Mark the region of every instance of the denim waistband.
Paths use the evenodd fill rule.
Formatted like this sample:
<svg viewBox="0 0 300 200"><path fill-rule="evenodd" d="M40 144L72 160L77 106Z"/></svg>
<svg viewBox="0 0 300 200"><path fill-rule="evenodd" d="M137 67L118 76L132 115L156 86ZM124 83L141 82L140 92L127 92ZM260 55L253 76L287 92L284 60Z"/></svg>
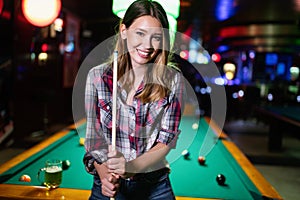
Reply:
<svg viewBox="0 0 300 200"><path fill-rule="evenodd" d="M170 173L170 169L166 167L164 168L150 172L142 173L138 173L134 175L134 176L127 179L126 180L132 181L136 181L153 180L151 181L159 180L163 175L168 174Z"/></svg>

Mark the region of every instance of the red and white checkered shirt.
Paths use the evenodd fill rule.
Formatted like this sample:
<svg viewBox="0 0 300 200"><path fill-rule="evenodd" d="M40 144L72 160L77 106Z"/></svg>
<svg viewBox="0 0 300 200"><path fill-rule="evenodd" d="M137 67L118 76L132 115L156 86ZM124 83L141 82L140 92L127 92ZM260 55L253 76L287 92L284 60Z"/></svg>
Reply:
<svg viewBox="0 0 300 200"><path fill-rule="evenodd" d="M134 97L131 105L126 104L127 92L118 85L117 108L117 114L116 147L118 151L122 152L127 161L132 160L150 149L158 142L174 147L179 133L180 133L179 127L183 105L182 101L185 90L184 83L184 79L181 73L176 70L172 70L168 77L173 79L169 93L166 97L154 102L144 103L139 99ZM85 143L86 153L84 157L84 161L87 171L91 173L95 173L93 162L103 163L107 160L108 146L111 142L112 116L112 103L113 73L112 68L107 64L103 64L95 67L90 70L87 77L85 96L85 105L87 121L86 136ZM143 80L135 94L138 95L144 88Z"/></svg>

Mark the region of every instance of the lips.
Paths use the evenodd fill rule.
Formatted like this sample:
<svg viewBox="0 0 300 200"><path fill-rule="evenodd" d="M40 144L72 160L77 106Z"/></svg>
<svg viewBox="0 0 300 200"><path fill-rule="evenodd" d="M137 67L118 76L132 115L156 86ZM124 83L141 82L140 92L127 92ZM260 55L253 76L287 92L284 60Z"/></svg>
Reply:
<svg viewBox="0 0 300 200"><path fill-rule="evenodd" d="M152 52L153 51L144 51L137 49L138 55L143 58L149 58Z"/></svg>

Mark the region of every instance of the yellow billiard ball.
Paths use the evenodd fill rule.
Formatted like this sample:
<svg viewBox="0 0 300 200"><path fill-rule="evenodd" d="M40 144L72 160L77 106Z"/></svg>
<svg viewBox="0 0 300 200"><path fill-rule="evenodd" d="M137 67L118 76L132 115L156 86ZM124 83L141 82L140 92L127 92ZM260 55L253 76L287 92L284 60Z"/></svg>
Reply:
<svg viewBox="0 0 300 200"><path fill-rule="evenodd" d="M84 145L85 139L86 138L81 138L79 139L79 143L82 147Z"/></svg>

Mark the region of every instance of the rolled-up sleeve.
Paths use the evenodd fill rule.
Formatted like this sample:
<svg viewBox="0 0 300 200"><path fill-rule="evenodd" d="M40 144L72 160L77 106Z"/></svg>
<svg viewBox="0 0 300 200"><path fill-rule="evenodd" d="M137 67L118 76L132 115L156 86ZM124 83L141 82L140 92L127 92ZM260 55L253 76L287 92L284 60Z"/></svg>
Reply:
<svg viewBox="0 0 300 200"><path fill-rule="evenodd" d="M101 75L98 70L94 68L89 71L87 78L85 92L85 102L86 120L87 124L86 131L85 148L86 152L84 156L83 161L87 171L92 174L96 174L96 171L93 164L95 161L100 164L107 160L107 153L108 145L104 134L101 127L100 116L100 112L98 104L99 97L98 96L99 84L104 81L101 80Z"/></svg>
<svg viewBox="0 0 300 200"><path fill-rule="evenodd" d="M184 80L181 73L177 72L174 77L174 80L172 85L170 94L168 98L168 102L169 102L165 108L164 111L161 122L161 129L159 133L159 135L157 139L157 142L163 143L168 145L172 148L175 148L177 139L180 132L179 128L181 117L184 107L184 103L185 85Z"/></svg>

